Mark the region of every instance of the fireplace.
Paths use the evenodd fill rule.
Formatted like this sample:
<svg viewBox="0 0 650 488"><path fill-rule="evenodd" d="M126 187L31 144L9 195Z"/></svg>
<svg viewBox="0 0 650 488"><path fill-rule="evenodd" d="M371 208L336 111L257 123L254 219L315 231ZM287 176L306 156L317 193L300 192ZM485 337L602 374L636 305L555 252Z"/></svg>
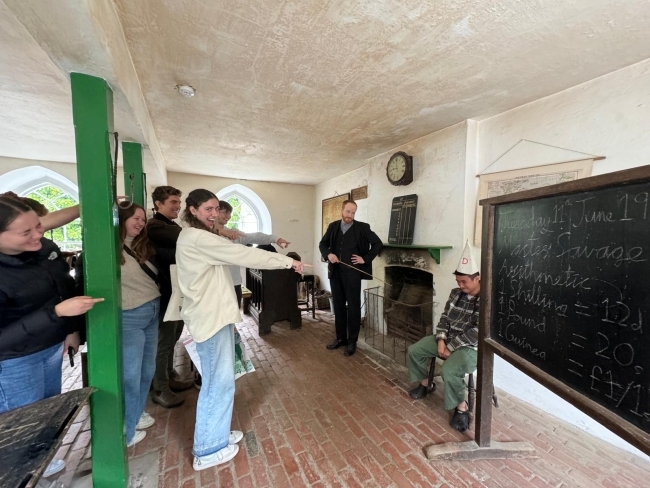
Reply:
<svg viewBox="0 0 650 488"><path fill-rule="evenodd" d="M433 316L433 275L423 270L402 266L392 266L386 268L385 273L384 298L384 313L386 317L387 334L402 338L415 342L431 333Z"/></svg>
<svg viewBox="0 0 650 488"><path fill-rule="evenodd" d="M366 343L402 364L406 364L406 355L408 347L422 338L432 333L434 304L433 299L435 293L431 259L426 250L390 250L382 252L381 258L376 263L378 267L383 264L378 274L383 274L384 286L366 289L365 294L365 329L364 338Z"/></svg>

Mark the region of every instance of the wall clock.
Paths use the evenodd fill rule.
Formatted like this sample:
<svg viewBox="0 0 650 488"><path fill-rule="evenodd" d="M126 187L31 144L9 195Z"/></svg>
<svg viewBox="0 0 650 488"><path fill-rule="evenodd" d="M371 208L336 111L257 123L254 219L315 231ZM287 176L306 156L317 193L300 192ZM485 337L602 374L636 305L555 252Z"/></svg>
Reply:
<svg viewBox="0 0 650 488"><path fill-rule="evenodd" d="M413 180L413 158L404 152L397 152L391 156L388 162L386 170L387 178L392 185L399 186L404 186L410 184Z"/></svg>

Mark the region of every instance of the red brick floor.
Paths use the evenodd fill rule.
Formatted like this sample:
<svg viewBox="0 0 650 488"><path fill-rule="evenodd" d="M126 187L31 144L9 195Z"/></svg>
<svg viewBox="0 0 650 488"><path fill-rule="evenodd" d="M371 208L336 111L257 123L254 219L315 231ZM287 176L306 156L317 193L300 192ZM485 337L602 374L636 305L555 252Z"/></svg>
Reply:
<svg viewBox="0 0 650 488"><path fill-rule="evenodd" d="M500 408L493 412L493 439L503 441L528 441L536 447L539 457L535 459L450 462L428 462L422 448L434 443L468 440L474 433L459 434L448 426L448 413L442 409L441 384L436 393L424 401L413 401L406 394L405 376L398 377L395 368L380 366L385 363L373 350L361 349L351 358L344 357L341 350L328 352L324 346L333 337L332 315L320 312L314 321L304 315L302 330L290 330L287 323L276 324L271 335L260 337L250 319L239 329L258 370L237 380L233 429L243 430L246 435L236 458L228 464L197 473L193 471L191 449L198 391L194 389L184 393L186 400L182 407L169 410L150 404L146 409L157 420L145 439L128 453L132 457L159 450L159 486L171 488L216 487L476 487L650 487L650 463L602 441L499 390ZM66 457L69 466L60 478L64 483L70 480L75 469L84 469L84 459L90 455L87 412L73 427L57 457ZM177 368L189 376L189 361L180 345L177 349ZM68 366L64 367L65 385L70 386L79 384L78 374Z"/></svg>

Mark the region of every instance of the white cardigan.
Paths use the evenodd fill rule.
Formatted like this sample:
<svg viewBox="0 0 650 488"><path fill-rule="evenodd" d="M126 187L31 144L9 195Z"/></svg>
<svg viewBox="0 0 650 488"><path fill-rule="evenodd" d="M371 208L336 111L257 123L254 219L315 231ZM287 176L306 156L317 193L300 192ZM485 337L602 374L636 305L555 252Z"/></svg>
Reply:
<svg viewBox="0 0 650 488"><path fill-rule="evenodd" d="M278 253L272 253L234 243L229 240L207 231L195 228L184 228L179 235L176 247L176 258L178 283L183 299L180 315L191 334L195 342L203 342L209 339L227 324L242 322L230 273L229 264L261 269L288 269L292 267L293 259ZM172 309L175 305L171 302L168 308Z"/></svg>

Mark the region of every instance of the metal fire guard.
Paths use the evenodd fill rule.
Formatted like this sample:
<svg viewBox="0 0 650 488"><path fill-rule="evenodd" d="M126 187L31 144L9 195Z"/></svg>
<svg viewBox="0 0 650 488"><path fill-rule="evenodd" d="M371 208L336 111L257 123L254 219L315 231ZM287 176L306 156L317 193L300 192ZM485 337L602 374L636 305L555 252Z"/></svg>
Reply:
<svg viewBox="0 0 650 488"><path fill-rule="evenodd" d="M432 321L433 302L412 305L382 296L379 287L375 287L364 290L365 299L364 336L366 343L401 364L406 365L406 360L408 347L422 338L426 335L431 333Z"/></svg>

